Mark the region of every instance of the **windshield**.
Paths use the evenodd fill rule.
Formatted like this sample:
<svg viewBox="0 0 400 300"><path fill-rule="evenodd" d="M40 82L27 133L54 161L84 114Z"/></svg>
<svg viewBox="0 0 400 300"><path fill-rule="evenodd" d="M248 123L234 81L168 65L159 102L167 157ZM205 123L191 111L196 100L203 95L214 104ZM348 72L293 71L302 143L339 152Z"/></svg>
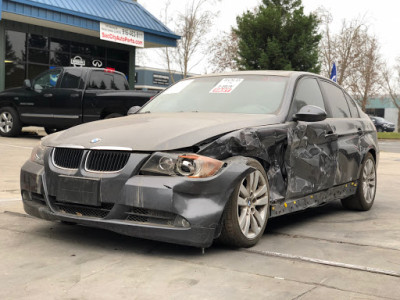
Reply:
<svg viewBox="0 0 400 300"><path fill-rule="evenodd" d="M254 75L218 76L189 79L181 81L166 90L145 106L139 113L168 112L204 112L227 113L260 114L274 114L279 110L285 90L287 81L287 77L276 76Z"/></svg>

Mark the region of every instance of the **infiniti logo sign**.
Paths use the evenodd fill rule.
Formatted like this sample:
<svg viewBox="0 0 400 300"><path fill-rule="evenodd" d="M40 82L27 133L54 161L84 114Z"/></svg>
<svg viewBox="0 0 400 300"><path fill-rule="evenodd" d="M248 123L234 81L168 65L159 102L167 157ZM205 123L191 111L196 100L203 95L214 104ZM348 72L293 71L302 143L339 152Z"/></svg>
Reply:
<svg viewBox="0 0 400 300"><path fill-rule="evenodd" d="M102 67L103 64L102 61L98 60L93 60L92 63L93 66L98 68Z"/></svg>

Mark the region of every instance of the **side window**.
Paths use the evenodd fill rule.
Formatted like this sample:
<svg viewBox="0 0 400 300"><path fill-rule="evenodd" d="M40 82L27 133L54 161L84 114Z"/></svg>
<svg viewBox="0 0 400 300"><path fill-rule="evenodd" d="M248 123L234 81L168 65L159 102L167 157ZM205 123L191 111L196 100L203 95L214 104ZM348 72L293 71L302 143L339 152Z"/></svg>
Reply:
<svg viewBox="0 0 400 300"><path fill-rule="evenodd" d="M57 82L61 72L61 69L54 69L41 74L37 77L35 79L33 83L34 89L37 90L47 89L51 88L55 88L57 84Z"/></svg>
<svg viewBox="0 0 400 300"><path fill-rule="evenodd" d="M357 106L352 98L346 94L345 96L348 103L350 109L351 115L354 118L359 118L359 113L357 107Z"/></svg>
<svg viewBox="0 0 400 300"><path fill-rule="evenodd" d="M319 107L325 110L325 107L322 94L318 84L317 80L313 78L306 78L301 80L297 86L293 103L292 110L292 114L297 113L303 106L310 105L314 105Z"/></svg>
<svg viewBox="0 0 400 300"><path fill-rule="evenodd" d="M91 74L89 82L89 87L90 89L94 89L111 90L112 88L113 78L112 74L108 74L102 71L93 71Z"/></svg>
<svg viewBox="0 0 400 300"><path fill-rule="evenodd" d="M82 69L80 68L76 68L72 69L68 69L65 71L63 76L62 79L60 87L63 88L70 88L75 89L79 88L80 82L81 84Z"/></svg>
<svg viewBox="0 0 400 300"><path fill-rule="evenodd" d="M129 87L126 80L124 76L120 74L114 74L114 83L113 88L117 90L129 90Z"/></svg>
<svg viewBox="0 0 400 300"><path fill-rule="evenodd" d="M346 99L342 90L329 82L323 81L321 83L326 93L329 103L329 105L332 111L332 117L337 118L347 118L351 117L349 107L347 103Z"/></svg>

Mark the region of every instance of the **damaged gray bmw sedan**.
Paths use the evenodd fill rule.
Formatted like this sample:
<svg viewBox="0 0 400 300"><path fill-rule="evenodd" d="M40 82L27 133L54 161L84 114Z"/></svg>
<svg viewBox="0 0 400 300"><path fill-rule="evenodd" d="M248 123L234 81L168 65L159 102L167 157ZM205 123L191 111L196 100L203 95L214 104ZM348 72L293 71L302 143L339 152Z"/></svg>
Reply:
<svg viewBox="0 0 400 300"><path fill-rule="evenodd" d="M153 99L138 111L126 117L88 123L43 138L21 170L21 191L25 211L29 214L43 219L60 221L106 229L131 236L205 248L211 246L215 238L236 247L249 247L255 245L261 237L270 218L322 205L340 199L345 208L368 211L374 203L377 179L376 174L379 152L375 127L369 117L363 113L351 97L336 84L327 79L311 73L274 71L252 71L194 77L178 82Z"/></svg>

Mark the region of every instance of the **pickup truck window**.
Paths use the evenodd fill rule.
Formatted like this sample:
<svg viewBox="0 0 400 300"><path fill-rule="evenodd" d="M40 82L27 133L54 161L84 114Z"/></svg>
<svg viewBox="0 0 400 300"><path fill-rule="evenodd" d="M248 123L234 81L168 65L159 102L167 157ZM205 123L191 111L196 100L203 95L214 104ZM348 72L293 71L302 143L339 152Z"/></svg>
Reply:
<svg viewBox="0 0 400 300"><path fill-rule="evenodd" d="M33 84L34 88L34 89L39 90L51 88L55 88L57 84L59 76L61 72L61 69L55 69L43 73L36 77Z"/></svg>
<svg viewBox="0 0 400 300"><path fill-rule="evenodd" d="M63 88L70 88L74 89L79 88L81 82L82 72L82 68L78 68L74 69L69 69L64 72L61 83L60 87Z"/></svg>
<svg viewBox="0 0 400 300"><path fill-rule="evenodd" d="M126 79L121 75L119 74L114 74L114 83L115 87L113 87L117 90L129 90L129 86Z"/></svg>
<svg viewBox="0 0 400 300"><path fill-rule="evenodd" d="M109 73L102 71L93 71L90 76L90 78L88 88L90 89L113 90L129 90L129 87L126 80L123 75L116 73Z"/></svg>
<svg viewBox="0 0 400 300"><path fill-rule="evenodd" d="M96 89L111 90L113 78L112 74L108 74L102 71L93 71L91 74L89 82L89 89Z"/></svg>

